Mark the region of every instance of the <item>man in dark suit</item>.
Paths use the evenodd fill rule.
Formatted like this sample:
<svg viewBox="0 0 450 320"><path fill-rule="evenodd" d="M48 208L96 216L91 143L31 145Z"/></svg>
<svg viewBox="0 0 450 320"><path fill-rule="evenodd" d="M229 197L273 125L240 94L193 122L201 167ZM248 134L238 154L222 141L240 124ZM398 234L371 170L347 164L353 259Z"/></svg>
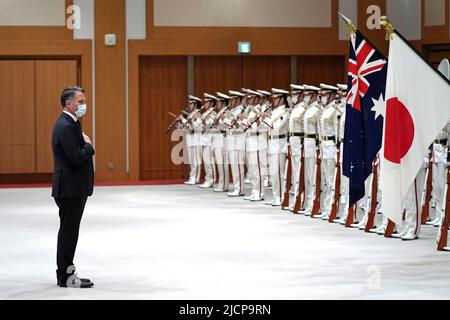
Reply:
<svg viewBox="0 0 450 320"><path fill-rule="evenodd" d="M52 144L54 159L54 169L52 194L59 209L60 225L57 246L57 282L60 287L88 288L94 285L89 279L82 279L77 276L73 261L77 244L80 224L87 198L93 194L93 164L92 159L94 152L90 138L82 132L79 120L86 112L86 100L84 89L75 86L64 88L60 98L63 111L55 124L52 134Z"/></svg>

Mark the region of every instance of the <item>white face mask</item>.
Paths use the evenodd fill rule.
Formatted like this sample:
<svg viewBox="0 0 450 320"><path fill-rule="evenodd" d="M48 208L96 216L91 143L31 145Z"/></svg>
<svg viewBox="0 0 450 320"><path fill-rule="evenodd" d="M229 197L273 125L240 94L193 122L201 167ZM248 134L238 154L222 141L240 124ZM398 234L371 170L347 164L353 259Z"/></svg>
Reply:
<svg viewBox="0 0 450 320"><path fill-rule="evenodd" d="M294 103L291 97L289 95L287 98L287 102L289 106L292 106Z"/></svg>
<svg viewBox="0 0 450 320"><path fill-rule="evenodd" d="M311 100L311 96L309 95L305 95L304 100L305 103L309 103Z"/></svg>
<svg viewBox="0 0 450 320"><path fill-rule="evenodd" d="M299 96L298 98L298 95L294 95L293 97L292 95L292 100L293 104L297 104Z"/></svg>
<svg viewBox="0 0 450 320"><path fill-rule="evenodd" d="M322 96L321 99L322 104L325 106L326 106L328 101L328 97L324 96Z"/></svg>
<svg viewBox="0 0 450 320"><path fill-rule="evenodd" d="M77 118L80 118L84 116L86 112L87 108L86 104L80 104L78 107L77 111L75 111L75 114Z"/></svg>

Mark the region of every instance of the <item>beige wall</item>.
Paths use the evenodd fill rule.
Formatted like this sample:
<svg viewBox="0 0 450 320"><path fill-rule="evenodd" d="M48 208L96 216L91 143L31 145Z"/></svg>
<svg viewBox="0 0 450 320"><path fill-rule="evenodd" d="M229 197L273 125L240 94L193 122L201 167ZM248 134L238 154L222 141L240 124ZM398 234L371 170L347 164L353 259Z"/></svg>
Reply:
<svg viewBox="0 0 450 320"><path fill-rule="evenodd" d="M65 0L0 0L0 26L61 26L65 25Z"/></svg>
<svg viewBox="0 0 450 320"><path fill-rule="evenodd" d="M247 27L251 26L256 27L331 27L331 0L241 0L154 0L154 22L155 26L206 26Z"/></svg>

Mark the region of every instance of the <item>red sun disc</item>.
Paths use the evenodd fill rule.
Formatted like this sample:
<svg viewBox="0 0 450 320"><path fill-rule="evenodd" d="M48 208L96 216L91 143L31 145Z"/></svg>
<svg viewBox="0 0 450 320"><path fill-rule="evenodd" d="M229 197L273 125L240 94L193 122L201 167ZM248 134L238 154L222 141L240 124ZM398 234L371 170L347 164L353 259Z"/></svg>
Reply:
<svg viewBox="0 0 450 320"><path fill-rule="evenodd" d="M394 163L400 164L401 160L407 153L411 147L414 139L414 122L406 106L396 98L392 98L387 101L386 108L385 131L385 138L384 155L386 159Z"/></svg>

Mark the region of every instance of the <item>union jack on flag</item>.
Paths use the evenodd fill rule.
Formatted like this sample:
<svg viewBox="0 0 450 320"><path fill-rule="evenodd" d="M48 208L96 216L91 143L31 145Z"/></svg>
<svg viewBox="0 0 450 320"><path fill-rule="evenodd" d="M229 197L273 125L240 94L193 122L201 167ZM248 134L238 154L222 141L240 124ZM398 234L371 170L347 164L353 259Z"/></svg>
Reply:
<svg viewBox="0 0 450 320"><path fill-rule="evenodd" d="M348 71L348 76L351 77L351 88L348 93L347 99L347 103L351 105L356 109L361 110L361 103L359 97L364 98L370 87L370 83L367 79L367 76L373 73L378 72L388 63L385 59L376 57L372 59L376 52L376 51L365 39L361 39L357 44L358 35L351 38L351 53L349 58Z"/></svg>
<svg viewBox="0 0 450 320"><path fill-rule="evenodd" d="M365 195L365 181L372 171L372 164L382 146L383 124L383 119L380 115L380 109L385 108L385 94L388 59L368 41L358 30L350 39L350 47L348 69L348 88L345 123L343 159L343 174L349 178L349 189L350 205L354 204Z"/></svg>

